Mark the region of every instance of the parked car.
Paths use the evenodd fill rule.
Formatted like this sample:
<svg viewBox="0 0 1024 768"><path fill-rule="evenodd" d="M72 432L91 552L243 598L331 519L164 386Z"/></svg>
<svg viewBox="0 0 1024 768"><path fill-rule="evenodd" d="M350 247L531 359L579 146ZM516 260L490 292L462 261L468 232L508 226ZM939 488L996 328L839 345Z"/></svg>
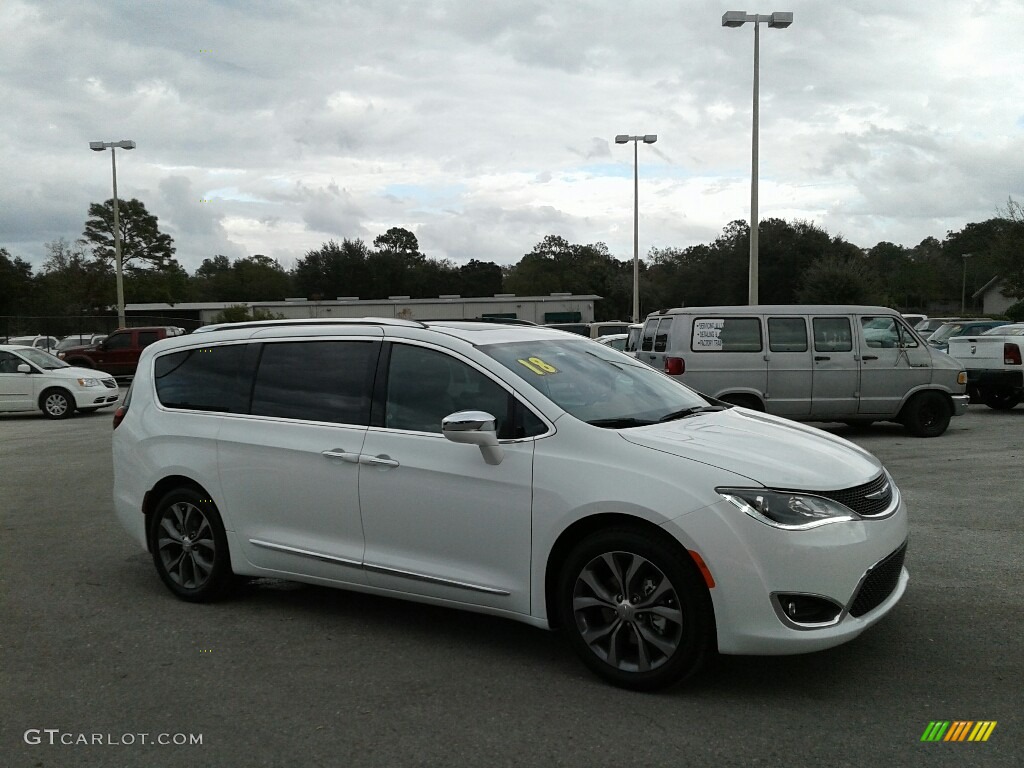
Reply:
<svg viewBox="0 0 1024 768"><path fill-rule="evenodd" d="M927 342L931 347L946 352L949 346L949 339L953 337L979 335L991 330L1007 325L1009 321L989 320L981 321L960 321L947 323L941 326L930 335Z"/></svg>
<svg viewBox="0 0 1024 768"><path fill-rule="evenodd" d="M931 335L943 325L947 323L969 321L980 321L992 319L987 317L977 318L949 317L930 317L925 320L917 324L914 329L923 339L927 341Z"/></svg>
<svg viewBox="0 0 1024 768"><path fill-rule="evenodd" d="M13 345L18 345L29 346L52 353L56 351L59 341L56 337L45 335L29 335L25 336L11 337L6 343Z"/></svg>
<svg viewBox="0 0 1024 768"><path fill-rule="evenodd" d="M118 329L98 343L85 346L70 347L58 353L58 357L73 365L86 368L101 368L116 376L127 376L134 375L141 353L149 345L161 339L185 334L185 330L179 327L165 326L129 328Z"/></svg>
<svg viewBox="0 0 1024 768"><path fill-rule="evenodd" d="M967 412L966 374L962 367L943 354L931 351L894 310L881 307L815 305L763 305L759 306L690 307L666 310L647 316L636 358L719 400L802 421L837 421L860 425L883 420L900 422L914 436L933 437L943 434L952 418Z"/></svg>
<svg viewBox="0 0 1024 768"><path fill-rule="evenodd" d="M929 319L927 315L915 313L901 313L905 321L913 327L915 327L919 324Z"/></svg>
<svg viewBox="0 0 1024 768"><path fill-rule="evenodd" d="M628 334L612 334L599 337L596 341L601 344L608 346L619 351L624 351L628 338Z"/></svg>
<svg viewBox="0 0 1024 768"><path fill-rule="evenodd" d="M983 332L982 336L996 335L1005 336L1015 336L1024 335L1024 323L1010 323L1005 325L996 327Z"/></svg>
<svg viewBox="0 0 1024 768"><path fill-rule="evenodd" d="M58 344L56 348L57 352L61 352L73 347L95 345L107 338L107 334L89 333L84 334L77 334L64 337Z"/></svg>
<svg viewBox="0 0 1024 768"><path fill-rule="evenodd" d="M118 518L139 546L149 551L158 575L171 592L185 601L209 601L223 594L235 576L283 578L494 614L544 628L562 628L586 666L616 686L656 689L688 678L713 654L787 654L825 649L850 640L889 613L905 591L908 518L899 489L877 458L843 439L784 419L715 403L634 358L575 336L538 327L363 318L239 323L154 343L144 350L129 395L115 416L113 438L114 502Z"/></svg>
<svg viewBox="0 0 1024 768"><path fill-rule="evenodd" d="M547 323L544 327L566 331L591 338L596 339L602 336L624 333L628 332L629 323L618 321L600 321L588 323Z"/></svg>
<svg viewBox="0 0 1024 768"><path fill-rule="evenodd" d="M0 411L26 411L41 410L46 417L53 419L69 418L76 410L85 413L114 405L119 399L118 385L112 376L103 372L73 367L46 352L34 347L22 345L0 345Z"/></svg>

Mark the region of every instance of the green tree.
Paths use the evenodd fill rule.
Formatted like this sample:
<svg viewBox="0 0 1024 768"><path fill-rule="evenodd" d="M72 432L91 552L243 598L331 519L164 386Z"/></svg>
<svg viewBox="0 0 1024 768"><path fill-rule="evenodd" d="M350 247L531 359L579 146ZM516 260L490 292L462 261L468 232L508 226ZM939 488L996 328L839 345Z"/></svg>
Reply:
<svg viewBox="0 0 1024 768"><path fill-rule="evenodd" d="M284 319L284 314L276 313L257 307L249 307L245 305L233 305L227 307L215 316L212 320L212 324L241 322L267 320Z"/></svg>
<svg viewBox="0 0 1024 768"><path fill-rule="evenodd" d="M874 273L871 269L866 257L836 254L831 254L820 259L809 267L803 277L797 296L798 303L808 304L874 304L878 302L879 292Z"/></svg>
<svg viewBox="0 0 1024 768"><path fill-rule="evenodd" d="M299 260L292 272L293 285L297 294L310 298L333 298L339 296L354 296L362 298L378 298L370 294L369 263L370 251L362 240L345 240L340 244L332 240L324 244L318 249L309 251Z"/></svg>
<svg viewBox="0 0 1024 768"><path fill-rule="evenodd" d="M1004 294L1019 299L1024 299L1024 206L1010 198L1005 209L1000 212L1003 226L998 233L993 246L994 263L998 273L1004 283Z"/></svg>
<svg viewBox="0 0 1024 768"><path fill-rule="evenodd" d="M35 286L31 265L19 257L12 257L6 248L0 248L0 316L31 312L35 297ZM0 330L7 336L5 327L0 324Z"/></svg>
<svg viewBox="0 0 1024 768"><path fill-rule="evenodd" d="M175 250L172 238L167 234L160 232L157 217L149 213L142 202L134 198L128 201L119 200L119 225L121 236L122 266L130 265L138 267L154 267L171 262ZM95 258L113 265L115 259L113 202L112 198L101 204L94 203L89 206L87 219L81 242L90 247Z"/></svg>
<svg viewBox="0 0 1024 768"><path fill-rule="evenodd" d="M487 297L502 292L503 279L501 266L493 262L482 262L475 259L471 260L459 268L459 293L465 297Z"/></svg>
<svg viewBox="0 0 1024 768"><path fill-rule="evenodd" d="M113 270L103 262L88 260L80 244L72 245L62 238L45 245L47 257L43 264L43 269L36 279L39 292L38 311L47 314L77 315L84 311L97 311L114 303L116 290Z"/></svg>

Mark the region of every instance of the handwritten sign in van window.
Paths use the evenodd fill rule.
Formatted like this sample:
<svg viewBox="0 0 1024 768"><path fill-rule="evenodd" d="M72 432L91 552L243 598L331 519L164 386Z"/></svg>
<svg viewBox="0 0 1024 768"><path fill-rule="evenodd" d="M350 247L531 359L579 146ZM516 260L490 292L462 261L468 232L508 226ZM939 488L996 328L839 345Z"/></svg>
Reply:
<svg viewBox="0 0 1024 768"><path fill-rule="evenodd" d="M694 322L692 342L693 351L703 351L722 350L723 344L721 337L721 333L725 323L725 319L696 319Z"/></svg>

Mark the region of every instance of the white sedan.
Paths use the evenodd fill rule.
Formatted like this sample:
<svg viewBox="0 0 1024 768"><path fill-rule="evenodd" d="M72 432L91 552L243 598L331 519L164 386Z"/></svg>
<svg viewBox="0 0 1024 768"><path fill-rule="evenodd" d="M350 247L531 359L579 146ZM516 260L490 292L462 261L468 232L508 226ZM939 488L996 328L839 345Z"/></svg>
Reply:
<svg viewBox="0 0 1024 768"><path fill-rule="evenodd" d="M74 367L39 349L22 345L0 345L0 412L28 411L41 410L46 417L54 419L68 418L76 411L89 412L116 404L119 398L118 384L111 375L100 371Z"/></svg>

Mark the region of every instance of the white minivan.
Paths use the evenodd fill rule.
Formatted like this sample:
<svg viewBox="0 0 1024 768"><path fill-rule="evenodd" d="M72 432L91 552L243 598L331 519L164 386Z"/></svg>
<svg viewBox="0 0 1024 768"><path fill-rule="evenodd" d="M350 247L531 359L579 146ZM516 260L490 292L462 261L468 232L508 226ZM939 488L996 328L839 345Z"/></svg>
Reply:
<svg viewBox="0 0 1024 768"><path fill-rule="evenodd" d="M767 413L805 421L837 421L862 425L881 420L899 421L915 436L932 437L944 433L952 416L962 415L967 410L966 373L960 363L925 344L898 312L881 306L766 305L671 308L646 317L637 358L714 398Z"/></svg>
<svg viewBox="0 0 1024 768"><path fill-rule="evenodd" d="M118 385L112 376L102 371L73 367L43 350L23 345L0 345L0 412L11 412L41 410L47 418L62 419L72 416L77 411L86 413L114 405L119 399Z"/></svg>
<svg viewBox="0 0 1024 768"><path fill-rule="evenodd" d="M876 457L838 437L783 419L710 401L666 375L593 340L540 327L454 321L423 322L366 318L240 323L159 341L144 349L130 392L113 420L114 503L118 517L170 591L188 602L222 597L236 576L281 578L482 612L564 632L589 668L616 685L648 690L681 681L695 672L711 654L787 654L819 650L847 642L889 613L906 589L907 511L897 485Z"/></svg>

